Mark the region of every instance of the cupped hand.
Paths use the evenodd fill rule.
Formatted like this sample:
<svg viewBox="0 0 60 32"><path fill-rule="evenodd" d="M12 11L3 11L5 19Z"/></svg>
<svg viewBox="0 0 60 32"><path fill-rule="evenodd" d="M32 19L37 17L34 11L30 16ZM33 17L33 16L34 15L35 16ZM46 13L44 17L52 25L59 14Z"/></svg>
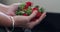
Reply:
<svg viewBox="0 0 60 32"><path fill-rule="evenodd" d="M37 11L33 12L30 16L17 16L17 19L19 19L19 20L16 21L17 25L21 27L22 26L26 28L29 28L31 29L38 24L46 17L46 12L43 13L39 19L37 19L36 21L30 21L32 18L34 18L36 15L37 14ZM16 14L15 13L18 8L18 7L21 3L15 3L7 6L7 5L4 5L2 4L0 5L1 7L0 7L0 11L4 12L6 14L10 16L15 16L16 17ZM25 21L27 21L26 23ZM22 19L20 20L20 19ZM19 24L19 23L21 23ZM20 24L22 24L20 25Z"/></svg>
<svg viewBox="0 0 60 32"><path fill-rule="evenodd" d="M40 18L35 21L32 21L28 23L27 22L26 28L32 29L33 28L41 22L46 16L46 12L45 12L39 17Z"/></svg>
<svg viewBox="0 0 60 32"><path fill-rule="evenodd" d="M10 16L15 16L16 14L15 13L18 8L18 6L22 3L13 3L15 4L8 5L0 4L0 11Z"/></svg>

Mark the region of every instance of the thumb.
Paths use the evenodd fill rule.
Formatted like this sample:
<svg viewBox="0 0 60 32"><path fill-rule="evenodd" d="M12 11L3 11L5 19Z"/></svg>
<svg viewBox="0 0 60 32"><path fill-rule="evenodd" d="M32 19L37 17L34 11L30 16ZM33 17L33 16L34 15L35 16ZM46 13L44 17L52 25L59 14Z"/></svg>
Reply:
<svg viewBox="0 0 60 32"><path fill-rule="evenodd" d="M35 17L38 12L39 11L35 11L27 18L30 20Z"/></svg>

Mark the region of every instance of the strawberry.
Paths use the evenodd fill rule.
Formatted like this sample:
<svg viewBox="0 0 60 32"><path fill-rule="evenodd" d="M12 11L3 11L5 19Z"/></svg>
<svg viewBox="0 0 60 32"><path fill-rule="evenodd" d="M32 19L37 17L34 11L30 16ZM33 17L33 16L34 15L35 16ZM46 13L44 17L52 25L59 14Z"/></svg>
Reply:
<svg viewBox="0 0 60 32"><path fill-rule="evenodd" d="M30 5L31 7L32 3L30 2L26 2L26 4L24 8L24 10L27 10Z"/></svg>
<svg viewBox="0 0 60 32"><path fill-rule="evenodd" d="M32 9L32 12L37 11L39 12L36 14L36 16L30 21L34 21L40 17L42 13L37 10L40 10L36 7Z"/></svg>
<svg viewBox="0 0 60 32"><path fill-rule="evenodd" d="M19 15L28 16L35 11L39 11L38 12L34 18L32 19L31 20L31 21L35 21L35 20L39 19L39 18L42 14L44 11L43 7L41 8L40 9L38 5L36 5L33 9L32 6L32 2L27 2L19 6L19 8L17 12L16 11L16 15ZM26 13L18 12L21 11L25 12Z"/></svg>
<svg viewBox="0 0 60 32"><path fill-rule="evenodd" d="M36 20L40 18L38 17L40 17L42 13L40 12L39 11L36 15L31 21L35 21Z"/></svg>
<svg viewBox="0 0 60 32"><path fill-rule="evenodd" d="M34 8L33 7L32 12L36 10L37 12L38 10L38 8Z"/></svg>
<svg viewBox="0 0 60 32"><path fill-rule="evenodd" d="M32 2L26 2L27 7L28 6L31 6L32 4Z"/></svg>
<svg viewBox="0 0 60 32"><path fill-rule="evenodd" d="M27 10L29 6L25 5L26 6L22 9Z"/></svg>
<svg viewBox="0 0 60 32"><path fill-rule="evenodd" d="M23 15L24 16L28 16L25 12Z"/></svg>
<svg viewBox="0 0 60 32"><path fill-rule="evenodd" d="M41 12L38 12L36 16L38 19L41 15Z"/></svg>
<svg viewBox="0 0 60 32"><path fill-rule="evenodd" d="M39 6L36 6L33 8L33 12L35 10L39 10Z"/></svg>

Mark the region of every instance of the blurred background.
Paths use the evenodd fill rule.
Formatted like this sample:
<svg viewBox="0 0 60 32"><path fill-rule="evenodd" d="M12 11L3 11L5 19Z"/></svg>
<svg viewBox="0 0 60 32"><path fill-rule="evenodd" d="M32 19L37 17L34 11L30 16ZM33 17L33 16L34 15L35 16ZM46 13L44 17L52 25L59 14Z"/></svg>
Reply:
<svg viewBox="0 0 60 32"><path fill-rule="evenodd" d="M39 5L45 8L45 11L48 12L59 13L60 13L60 0L0 0L0 3L7 4L8 5L14 3L20 2L20 3L28 1L30 1L34 3L34 5Z"/></svg>

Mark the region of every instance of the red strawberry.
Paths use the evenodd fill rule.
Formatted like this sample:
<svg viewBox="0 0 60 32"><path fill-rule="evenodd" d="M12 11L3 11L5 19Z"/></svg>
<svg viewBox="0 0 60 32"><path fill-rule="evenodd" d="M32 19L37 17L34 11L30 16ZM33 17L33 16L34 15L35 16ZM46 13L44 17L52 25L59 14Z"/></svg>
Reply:
<svg viewBox="0 0 60 32"><path fill-rule="evenodd" d="M34 8L33 7L32 12L36 10L38 11L38 8Z"/></svg>
<svg viewBox="0 0 60 32"><path fill-rule="evenodd" d="M27 7L28 6L31 6L32 4L32 2L26 2Z"/></svg>
<svg viewBox="0 0 60 32"><path fill-rule="evenodd" d="M37 11L39 12L36 14L36 16L30 21L34 21L40 17L42 13L38 11L38 8L34 8L33 7L32 12Z"/></svg>
<svg viewBox="0 0 60 32"><path fill-rule="evenodd" d="M24 16L28 16L25 12L23 15Z"/></svg>
<svg viewBox="0 0 60 32"><path fill-rule="evenodd" d="M40 12L38 12L36 16L36 18L39 18L40 17L42 13Z"/></svg>
<svg viewBox="0 0 60 32"><path fill-rule="evenodd" d="M29 8L27 7L29 6L25 5L24 10L27 10Z"/></svg>
<svg viewBox="0 0 60 32"><path fill-rule="evenodd" d="M36 15L31 21L35 21L35 20L39 19L40 15L41 17L41 12L38 12Z"/></svg>
<svg viewBox="0 0 60 32"><path fill-rule="evenodd" d="M27 10L30 5L31 7L32 3L30 2L26 2L26 4L24 8L24 10Z"/></svg>

